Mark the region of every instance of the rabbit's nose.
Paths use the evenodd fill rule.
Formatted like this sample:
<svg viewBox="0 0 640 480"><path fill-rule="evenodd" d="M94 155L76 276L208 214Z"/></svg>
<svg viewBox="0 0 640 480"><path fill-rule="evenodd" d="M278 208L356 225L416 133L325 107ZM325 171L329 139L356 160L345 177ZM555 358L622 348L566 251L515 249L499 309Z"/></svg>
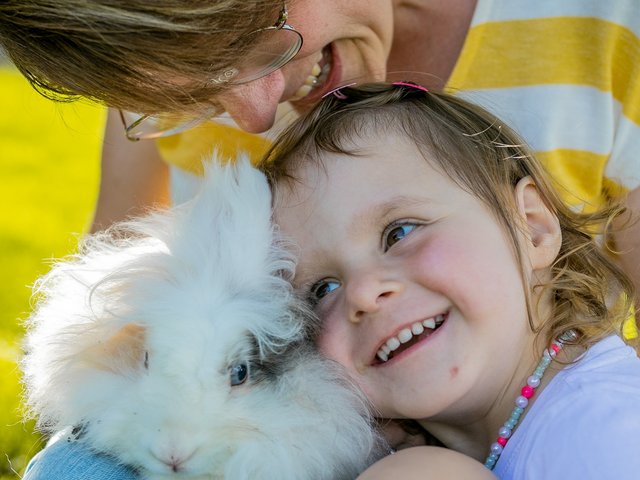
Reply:
<svg viewBox="0 0 640 480"><path fill-rule="evenodd" d="M151 452L154 457L162 463L171 469L172 472L177 473L183 471L185 463L194 456L195 450L188 452L176 452L174 451L161 453Z"/></svg>
<svg viewBox="0 0 640 480"><path fill-rule="evenodd" d="M177 456L172 455L168 458L162 459L160 460L171 469L174 473L178 473L183 469L183 465L187 459Z"/></svg>
<svg viewBox="0 0 640 480"><path fill-rule="evenodd" d="M171 467L172 471L177 473L180 469L181 468L179 468L182 463L182 460L171 457L170 462L168 465Z"/></svg>

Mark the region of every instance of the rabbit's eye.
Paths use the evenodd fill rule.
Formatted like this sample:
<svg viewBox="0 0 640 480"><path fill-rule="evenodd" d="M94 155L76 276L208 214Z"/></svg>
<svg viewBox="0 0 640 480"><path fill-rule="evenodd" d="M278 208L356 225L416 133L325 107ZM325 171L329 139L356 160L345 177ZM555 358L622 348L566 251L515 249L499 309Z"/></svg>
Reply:
<svg viewBox="0 0 640 480"><path fill-rule="evenodd" d="M244 383L248 377L248 369L246 364L239 364L231 366L230 371L230 386L236 386L240 385Z"/></svg>

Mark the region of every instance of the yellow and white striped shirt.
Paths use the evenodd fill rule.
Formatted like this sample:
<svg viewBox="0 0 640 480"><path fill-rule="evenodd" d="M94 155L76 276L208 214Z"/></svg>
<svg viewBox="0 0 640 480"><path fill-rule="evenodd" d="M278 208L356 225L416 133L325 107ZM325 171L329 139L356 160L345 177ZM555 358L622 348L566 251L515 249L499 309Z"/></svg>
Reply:
<svg viewBox="0 0 640 480"><path fill-rule="evenodd" d="M448 89L486 107L518 131L534 150L560 185L564 198L572 204L589 210L600 205L610 195L640 187L640 0L478 0L471 26L458 61L447 84ZM233 152L239 147L257 160L270 142L263 137L254 136L227 125L209 124L181 135L160 140L159 147L167 162L195 173L201 173L201 159L209 155L215 146L225 156L234 157Z"/></svg>
<svg viewBox="0 0 640 480"><path fill-rule="evenodd" d="M486 107L518 131L534 150L561 187L561 194L572 204L590 209L601 204L607 196L640 187L640 2L636 0L479 0L461 55L447 84L448 89Z"/></svg>

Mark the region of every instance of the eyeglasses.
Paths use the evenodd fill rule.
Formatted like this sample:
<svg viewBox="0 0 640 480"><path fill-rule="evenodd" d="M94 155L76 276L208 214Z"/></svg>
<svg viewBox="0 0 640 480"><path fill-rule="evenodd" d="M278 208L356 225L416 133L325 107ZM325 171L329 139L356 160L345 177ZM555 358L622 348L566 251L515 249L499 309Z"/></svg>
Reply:
<svg viewBox="0 0 640 480"><path fill-rule="evenodd" d="M274 25L254 30L241 38L255 47L235 66L213 76L208 81L213 84L228 85L238 85L245 84L266 76L281 68L294 58L301 49L303 42L303 37L295 28L287 23L288 13L286 2L284 2L277 21ZM192 128L209 119L224 113L222 107L212 107L202 115L194 118L186 115L175 114L158 116L140 115L134 114L120 110L120 117L123 123L127 139L134 141L160 138L176 134Z"/></svg>

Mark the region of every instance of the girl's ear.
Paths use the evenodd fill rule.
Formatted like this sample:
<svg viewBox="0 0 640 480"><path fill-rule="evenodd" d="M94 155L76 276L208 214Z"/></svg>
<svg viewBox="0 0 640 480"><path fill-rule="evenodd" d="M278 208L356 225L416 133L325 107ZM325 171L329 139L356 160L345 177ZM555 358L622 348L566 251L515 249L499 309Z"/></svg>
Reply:
<svg viewBox="0 0 640 480"><path fill-rule="evenodd" d="M531 177L525 177L518 182L515 188L515 201L525 227L525 246L531 265L534 270L542 269L550 266L556 258L559 252L562 240L562 233L558 218L546 205L540 195L536 186Z"/></svg>

